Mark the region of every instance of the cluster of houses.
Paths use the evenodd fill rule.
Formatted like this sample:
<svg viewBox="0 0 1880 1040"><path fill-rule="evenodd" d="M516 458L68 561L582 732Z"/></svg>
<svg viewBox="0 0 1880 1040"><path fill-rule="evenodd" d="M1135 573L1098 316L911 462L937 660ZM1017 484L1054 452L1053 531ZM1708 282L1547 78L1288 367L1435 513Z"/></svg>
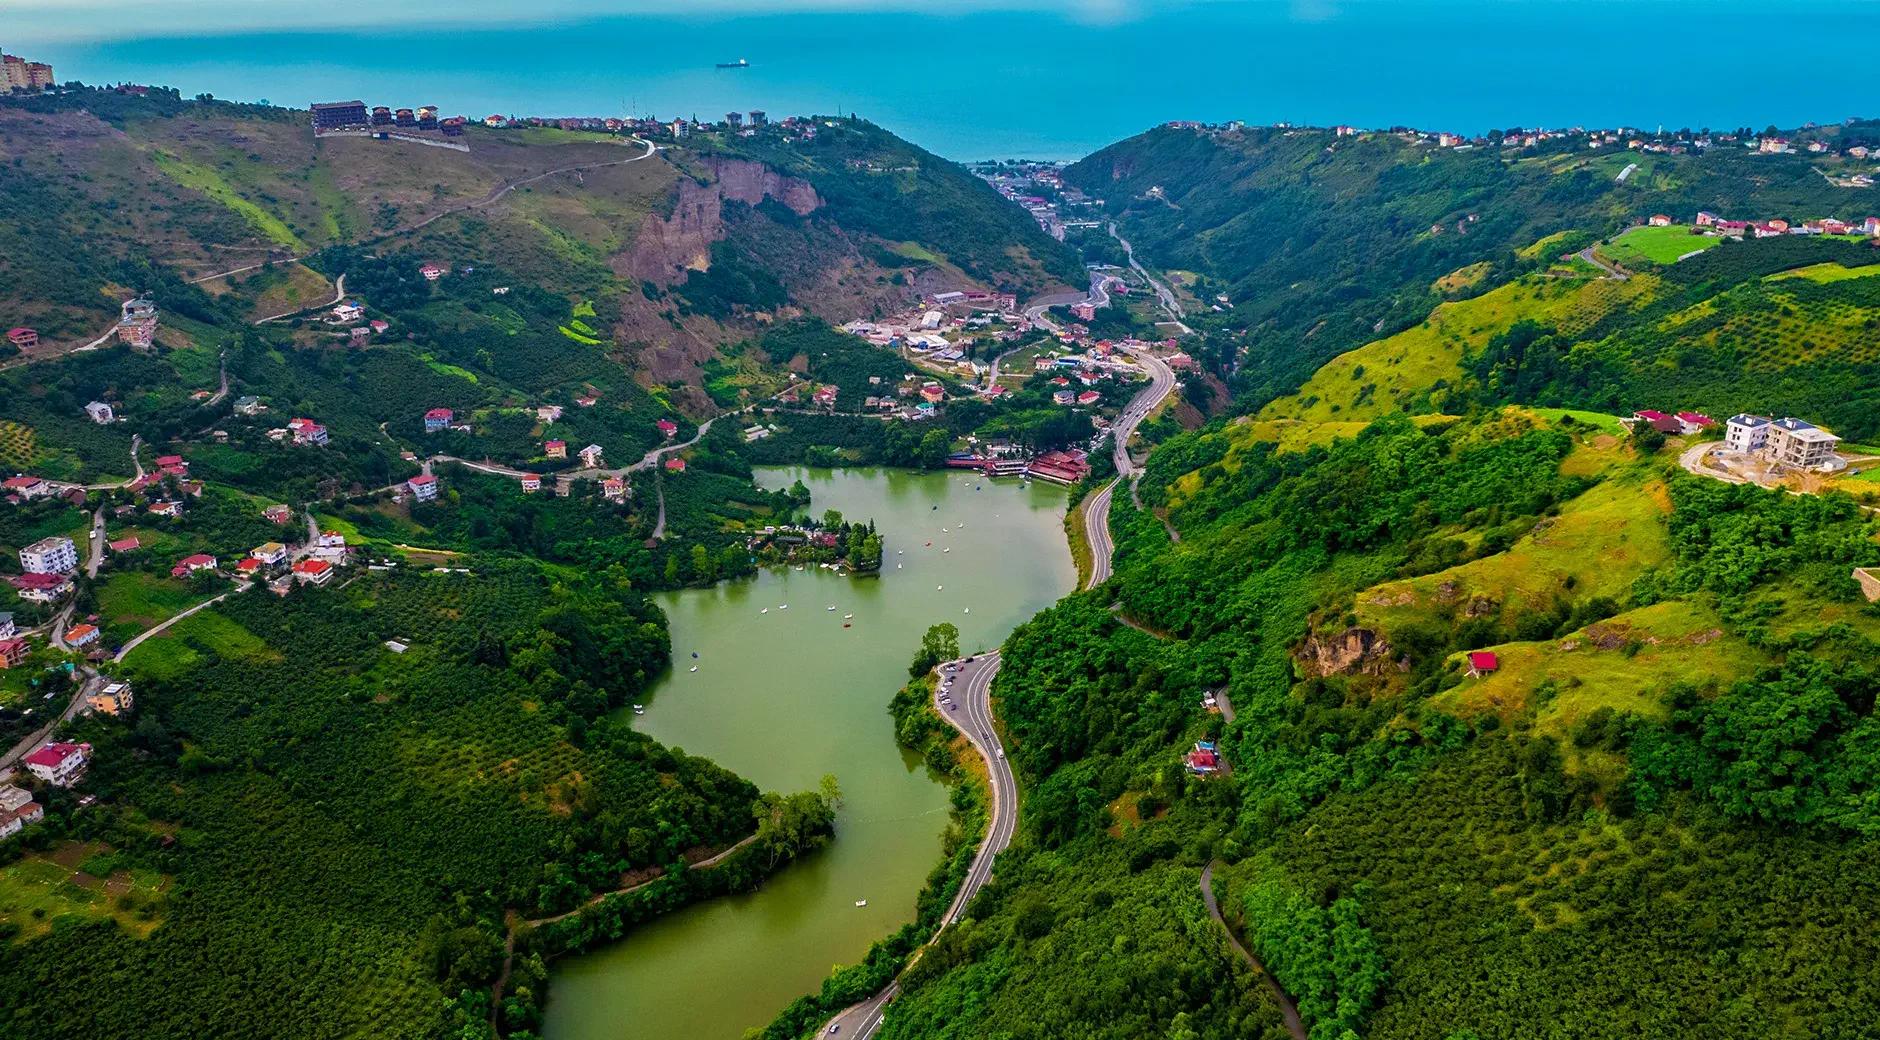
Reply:
<svg viewBox="0 0 1880 1040"><path fill-rule="evenodd" d="M1087 453L1077 449L1055 450L1033 455L1014 445L995 444L986 446L982 453L961 453L949 456L947 467L979 471L990 477L1012 476L1035 479L1068 486L1084 479L1090 472Z"/></svg>
<svg viewBox="0 0 1880 1040"><path fill-rule="evenodd" d="M376 106L369 109L363 101L317 103L310 106L312 122L316 135L367 132L388 135L394 131L402 133L436 133L446 137L461 136L468 121L464 116L440 117L435 106L394 109L388 106Z"/></svg>
<svg viewBox="0 0 1880 1040"><path fill-rule="evenodd" d="M92 759L92 744L52 740L41 744L22 757L20 763L32 779L48 787L69 789L81 780ZM0 771L0 840L16 835L26 826L44 820L44 809L33 792L12 782L16 775L10 770ZM84 694L83 712L119 717L129 714L134 704L134 693L130 682L105 678L94 691ZM96 800L90 795L79 800L81 807Z"/></svg>
<svg viewBox="0 0 1880 1040"><path fill-rule="evenodd" d="M1669 414L1654 410L1641 410L1622 422L1636 429L1640 423L1667 435L1694 435L1722 425L1725 450L1739 455L1757 457L1786 468L1836 473L1847 464L1835 450L1840 438L1807 421L1791 417L1777 418L1746 413L1734 415L1721 424L1706 414L1685 411Z"/></svg>
<svg viewBox="0 0 1880 1040"><path fill-rule="evenodd" d="M1751 221L1727 219L1708 212L1698 212L1692 225L1694 233L1715 236L1739 238L1749 237L1766 238L1788 235L1861 235L1880 238L1880 217L1867 217L1857 223L1831 218L1816 219L1794 224L1779 218ZM1675 225L1675 220L1669 215L1655 214L1646 222L1651 226L1666 227Z"/></svg>
<svg viewBox="0 0 1880 1040"><path fill-rule="evenodd" d="M330 441L327 427L311 419L300 416L290 420L286 427L270 429L267 434L270 439L279 442L290 442L297 446L325 447Z"/></svg>

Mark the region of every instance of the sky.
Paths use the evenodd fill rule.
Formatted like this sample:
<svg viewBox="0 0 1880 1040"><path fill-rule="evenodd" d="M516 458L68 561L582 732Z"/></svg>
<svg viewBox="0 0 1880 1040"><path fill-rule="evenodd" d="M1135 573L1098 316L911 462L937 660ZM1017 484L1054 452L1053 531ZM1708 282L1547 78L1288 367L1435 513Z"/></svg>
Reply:
<svg viewBox="0 0 1880 1040"><path fill-rule="evenodd" d="M35 40L115 39L138 33L241 31L259 29L287 30L370 24L447 23L531 23L575 16L651 14L658 15L867 11L944 14L1010 10L1056 13L1075 20L1100 24L1130 20L1151 11L1195 3L1227 2L1292 5L1307 13L1328 9L1333 0L1165 0L1152 6L1148 0L907 0L898 4L881 0L530 0L458 0L443 6L432 0L332 0L311 4L282 3L277 0L0 0L0 44L20 35Z"/></svg>

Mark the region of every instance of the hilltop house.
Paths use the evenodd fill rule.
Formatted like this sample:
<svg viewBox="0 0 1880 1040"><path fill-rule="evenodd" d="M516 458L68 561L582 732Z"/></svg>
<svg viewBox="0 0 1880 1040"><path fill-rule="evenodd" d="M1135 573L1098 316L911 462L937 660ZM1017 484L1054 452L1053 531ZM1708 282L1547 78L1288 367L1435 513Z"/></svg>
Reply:
<svg viewBox="0 0 1880 1040"><path fill-rule="evenodd" d="M434 433L448 429L454 418L454 412L448 408L432 408L425 413L423 419L425 433Z"/></svg>
<svg viewBox="0 0 1880 1040"><path fill-rule="evenodd" d="M626 494L626 486L625 481L617 477L611 477L602 481L602 490L603 496L607 501L616 502L624 501Z"/></svg>
<svg viewBox="0 0 1880 1040"><path fill-rule="evenodd" d="M70 628L64 633L63 640L69 647L76 648L88 645L94 642L99 638L100 632L96 626L86 623L81 623Z"/></svg>
<svg viewBox="0 0 1880 1040"><path fill-rule="evenodd" d="M1670 227L1674 222L1672 216L1661 214L1655 214L1648 219L1648 225L1655 227Z"/></svg>
<svg viewBox="0 0 1880 1040"><path fill-rule="evenodd" d="M1674 417L1665 413L1654 410L1644 410L1633 413L1634 424L1642 422L1659 432L1671 435L1680 434L1684 432L1682 424Z"/></svg>
<svg viewBox="0 0 1880 1040"><path fill-rule="evenodd" d="M274 523L284 525L290 522L292 517L292 512L289 506L281 504L267 506L263 511L264 518Z"/></svg>
<svg viewBox="0 0 1880 1040"><path fill-rule="evenodd" d="M420 267L420 275L428 281L435 282L442 278L447 272L446 268L434 263L426 263Z"/></svg>
<svg viewBox="0 0 1880 1040"><path fill-rule="evenodd" d="M35 348L39 342L39 336L35 329L28 327L14 327L7 332L8 342L17 349L24 351Z"/></svg>
<svg viewBox="0 0 1880 1040"><path fill-rule="evenodd" d="M114 554L120 554L137 550L141 547L140 539L135 536L128 536L124 538L108 542L108 548Z"/></svg>
<svg viewBox="0 0 1880 1040"><path fill-rule="evenodd" d="M1824 469L1839 468L1840 460L1834 449L1841 439L1803 420L1785 417L1769 424L1767 453L1779 463L1801 469Z"/></svg>
<svg viewBox="0 0 1880 1040"><path fill-rule="evenodd" d="M233 408L237 414L245 416L255 416L267 411L266 405L257 397L252 395L239 397L235 402Z"/></svg>
<svg viewBox="0 0 1880 1040"><path fill-rule="evenodd" d="M662 418L656 421L655 425L658 431L666 438L672 438L678 433L678 425L670 419Z"/></svg>
<svg viewBox="0 0 1880 1040"><path fill-rule="evenodd" d="M565 459L567 455L567 446L564 440L551 440L544 443L544 457L550 459Z"/></svg>
<svg viewBox="0 0 1880 1040"><path fill-rule="evenodd" d="M37 822L44 818L44 809L33 798L30 792L17 786L5 785L0 787L0 840L22 831L26 824Z"/></svg>
<svg viewBox="0 0 1880 1040"><path fill-rule="evenodd" d="M348 324L358 321L363 318L364 309L357 301L344 301L333 307L331 313L333 323Z"/></svg>
<svg viewBox="0 0 1880 1040"><path fill-rule="evenodd" d="M1716 425L1715 420L1707 415L1689 411L1679 411L1675 417L1680 425L1681 432L1688 435L1699 433L1706 428Z"/></svg>
<svg viewBox="0 0 1880 1040"><path fill-rule="evenodd" d="M288 425L295 445L306 445L325 446L329 440L326 427L307 418L294 418Z"/></svg>
<svg viewBox="0 0 1880 1040"><path fill-rule="evenodd" d="M592 469L600 467L603 461L604 449L596 444L591 444L581 450L578 454L583 467Z"/></svg>
<svg viewBox="0 0 1880 1040"><path fill-rule="evenodd" d="M1467 654L1468 673L1470 677L1480 677L1497 671L1499 667L1498 655L1491 651L1472 651Z"/></svg>
<svg viewBox="0 0 1880 1040"><path fill-rule="evenodd" d="M422 502L435 501L438 491L438 481L435 476L428 474L421 474L412 478L406 483L415 501Z"/></svg>
<svg viewBox="0 0 1880 1040"><path fill-rule="evenodd" d="M17 635L17 626L13 615L9 612L0 612L0 640L11 639Z"/></svg>
<svg viewBox="0 0 1880 1040"><path fill-rule="evenodd" d="M685 471L686 467L686 463L685 459L675 456L667 459L664 465L666 470L673 473L681 473Z"/></svg>
<svg viewBox="0 0 1880 1040"><path fill-rule="evenodd" d="M1836 470L1844 464L1833 448L1841 439L1807 422L1790 416L1780 419L1740 413L1726 422L1726 442L1727 449L1740 453L1764 455L1776 463L1802 469Z"/></svg>
<svg viewBox="0 0 1880 1040"><path fill-rule="evenodd" d="M8 638L0 641L0 669L8 669L19 666L30 653L31 647L28 641L22 638Z"/></svg>
<svg viewBox="0 0 1880 1040"><path fill-rule="evenodd" d="M316 559L308 559L297 562L292 569L293 576L300 583L322 586L328 583L333 573L333 567L328 561Z"/></svg>
<svg viewBox="0 0 1880 1040"><path fill-rule="evenodd" d="M102 425L110 424L115 421L114 410L110 404L100 401L93 401L85 405L85 412L93 422Z"/></svg>
<svg viewBox="0 0 1880 1040"><path fill-rule="evenodd" d="M525 493L534 493L540 491L542 486L542 478L535 474L522 474L519 479L521 490Z"/></svg>

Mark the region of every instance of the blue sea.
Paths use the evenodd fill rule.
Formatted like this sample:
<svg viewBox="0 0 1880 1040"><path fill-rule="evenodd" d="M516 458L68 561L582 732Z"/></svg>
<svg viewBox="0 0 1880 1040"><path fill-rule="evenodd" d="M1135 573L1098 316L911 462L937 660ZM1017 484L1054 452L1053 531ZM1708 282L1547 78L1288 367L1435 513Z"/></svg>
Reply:
<svg viewBox="0 0 1880 1040"><path fill-rule="evenodd" d="M1880 36L1880 3L1872 0L1384 0L957 0L951 3L762 0L673 3L591 0L336 0L309 6L262 0L0 0L0 46L54 66L61 80L156 83L223 97L294 105L355 98L395 106L437 105L447 114L720 116L731 109L783 114L857 112L948 158L1073 158L1169 119L1415 126L1469 133L1506 126L1765 127L1880 115L1870 51ZM750 68L720 71L715 63L742 58Z"/></svg>

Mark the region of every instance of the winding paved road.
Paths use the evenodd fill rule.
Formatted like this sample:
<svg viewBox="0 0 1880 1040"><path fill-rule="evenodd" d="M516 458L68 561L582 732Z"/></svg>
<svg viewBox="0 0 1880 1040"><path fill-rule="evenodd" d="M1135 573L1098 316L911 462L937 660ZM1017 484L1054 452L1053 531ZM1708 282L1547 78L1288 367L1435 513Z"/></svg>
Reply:
<svg viewBox="0 0 1880 1040"><path fill-rule="evenodd" d="M1111 577L1114 547L1108 524L1110 504L1117 482L1130 479L1133 493L1135 480L1140 478L1140 472L1128 450L1128 441L1138 426L1172 391L1175 383L1173 370L1160 359L1145 351L1131 351L1133 357L1151 372L1151 383L1134 397L1112 426L1113 454L1118 476L1092 495L1086 504L1084 518L1086 539L1091 551L1092 565L1087 588L1099 585Z"/></svg>
<svg viewBox="0 0 1880 1040"><path fill-rule="evenodd" d="M960 889L928 946L960 919L971 900L991 877L997 856L1008 847L1017 827L1018 802L1016 780L999 742L990 700L990 687L1001 666L1000 651L996 650L966 660L948 663L942 670L943 686L936 694L935 709L964 735L986 761L991 791L991 818L986 835ZM881 1026L886 1007L899 993L897 980L866 1001L844 1011L822 1027L818 1035L836 1034L843 1037L868 1038ZM947 675L961 692L950 711L940 701ZM949 674L945 668L958 668Z"/></svg>

